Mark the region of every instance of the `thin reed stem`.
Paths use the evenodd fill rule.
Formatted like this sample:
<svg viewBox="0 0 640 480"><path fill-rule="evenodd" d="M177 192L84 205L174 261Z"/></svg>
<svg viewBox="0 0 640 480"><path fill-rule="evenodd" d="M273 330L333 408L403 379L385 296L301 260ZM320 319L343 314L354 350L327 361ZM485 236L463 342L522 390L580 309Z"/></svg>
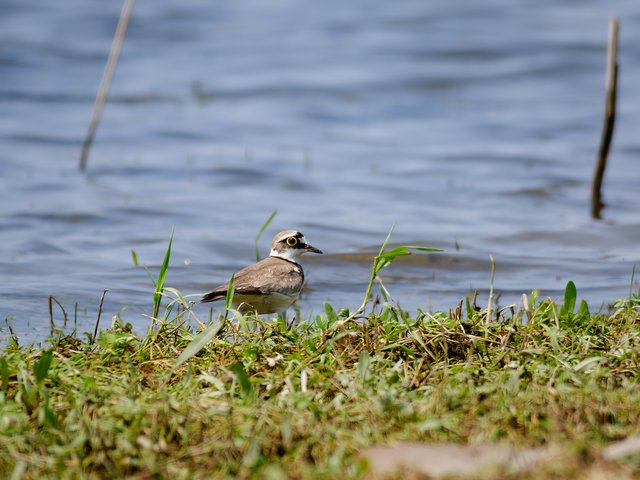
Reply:
<svg viewBox="0 0 640 480"><path fill-rule="evenodd" d="M617 18L612 17L610 21L609 30L609 36L607 54L607 68L605 108L603 126L597 161L593 179L592 188L591 214L594 219L601 219L601 210L605 206L602 200L602 186L605 169L612 140L615 123L617 92L618 62L617 57L619 24Z"/></svg>
<svg viewBox="0 0 640 480"><path fill-rule="evenodd" d="M134 4L136 0L126 0L120 14L107 62L98 90L88 131L82 146L80 161L80 170L85 171L89 153L104 107L123 44L126 31Z"/></svg>
<svg viewBox="0 0 640 480"><path fill-rule="evenodd" d="M97 318L93 334L91 340L90 344L94 345L96 339L100 321L103 305L104 299L108 290L109 289L105 289L103 292L99 305L99 309L98 311Z"/></svg>

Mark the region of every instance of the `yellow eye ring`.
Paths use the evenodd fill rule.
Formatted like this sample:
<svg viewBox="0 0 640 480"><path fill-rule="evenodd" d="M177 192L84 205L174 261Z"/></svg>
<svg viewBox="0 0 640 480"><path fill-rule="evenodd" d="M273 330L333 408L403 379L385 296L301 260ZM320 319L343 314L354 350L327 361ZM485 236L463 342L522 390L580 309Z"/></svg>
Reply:
<svg viewBox="0 0 640 480"><path fill-rule="evenodd" d="M288 237L286 240L287 245L292 247L297 245L298 243L298 239L295 237Z"/></svg>

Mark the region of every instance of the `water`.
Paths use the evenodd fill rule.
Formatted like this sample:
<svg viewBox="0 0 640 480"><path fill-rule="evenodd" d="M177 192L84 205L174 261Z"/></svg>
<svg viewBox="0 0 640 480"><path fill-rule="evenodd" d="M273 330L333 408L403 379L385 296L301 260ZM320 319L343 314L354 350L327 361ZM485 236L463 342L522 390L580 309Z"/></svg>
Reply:
<svg viewBox="0 0 640 480"><path fill-rule="evenodd" d="M100 294L108 288L102 320L106 326L116 311L144 332L152 300L152 284L145 270L133 266L131 249L155 276L164 254L171 228L175 226L174 249L167 284L186 293L202 293L253 260L255 234L273 210L279 212L260 242L263 254L272 235L280 229L298 228L326 255L305 257L308 286L299 304L304 317L320 311L325 300L338 307L358 307L368 279L371 257L395 222L394 243L443 247L446 253L412 256L386 269L383 279L396 300L407 309L447 309L476 289L485 303L490 285L490 254L496 259L495 287L502 305L518 302L521 293L537 288L558 299L570 278L593 308L628 294L633 266L640 262L640 183L638 126L640 114L640 2L548 1L529 4L501 0L448 2L312 2L299 0L222 2L137 2L86 174L77 171L79 153L121 5L117 2L3 0L0 4L0 240L0 315L24 341L41 340L50 332L47 296L54 295L73 319L76 302L78 332L93 330ZM621 18L620 91L616 132L604 186L606 208L603 222L589 219L590 182L601 130L606 39L609 15ZM56 307L54 320L60 326L62 317Z"/></svg>

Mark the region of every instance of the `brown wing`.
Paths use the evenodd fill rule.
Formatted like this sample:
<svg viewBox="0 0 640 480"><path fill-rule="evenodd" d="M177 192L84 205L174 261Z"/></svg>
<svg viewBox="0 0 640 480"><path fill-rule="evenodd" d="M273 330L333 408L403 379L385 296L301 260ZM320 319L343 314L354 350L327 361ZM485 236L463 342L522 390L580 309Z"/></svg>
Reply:
<svg viewBox="0 0 640 480"><path fill-rule="evenodd" d="M295 263L275 257L269 257L249 266L236 273L234 279L234 288L236 293L251 295L269 294L274 290L287 295L295 295L301 290L304 280L302 268ZM222 299L226 297L228 282L216 287L210 292L203 296L201 302L210 302Z"/></svg>

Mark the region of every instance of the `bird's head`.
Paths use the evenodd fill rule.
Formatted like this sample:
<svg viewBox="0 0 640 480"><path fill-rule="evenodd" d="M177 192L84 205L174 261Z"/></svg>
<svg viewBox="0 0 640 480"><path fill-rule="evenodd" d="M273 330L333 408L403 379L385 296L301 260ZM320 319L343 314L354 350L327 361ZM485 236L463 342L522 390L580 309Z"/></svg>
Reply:
<svg viewBox="0 0 640 480"><path fill-rule="evenodd" d="M301 232L294 230L286 230L275 235L272 242L270 256L279 257L288 260L296 262L299 257L304 253L309 252L321 254L322 251L308 244L304 236Z"/></svg>

